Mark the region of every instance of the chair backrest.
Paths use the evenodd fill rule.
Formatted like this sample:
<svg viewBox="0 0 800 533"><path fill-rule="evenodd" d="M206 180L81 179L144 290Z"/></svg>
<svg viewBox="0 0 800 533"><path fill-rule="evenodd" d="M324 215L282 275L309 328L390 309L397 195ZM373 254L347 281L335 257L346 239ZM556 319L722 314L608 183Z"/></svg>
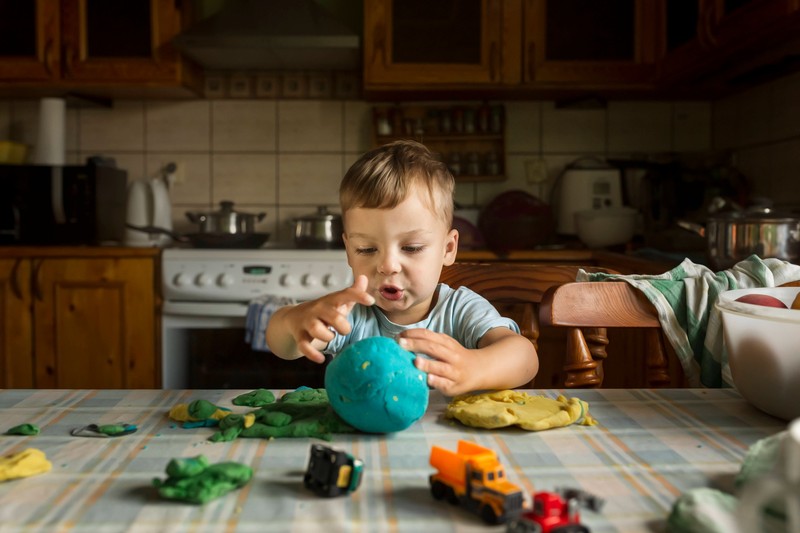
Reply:
<svg viewBox="0 0 800 533"><path fill-rule="evenodd" d="M559 326L569 328L572 333L568 340L566 368L568 368L567 387L592 387L601 385L603 378L602 362L605 358L608 339L605 334L605 328L646 328L646 343L643 356L645 360L647 386L673 385L675 381L669 371L672 348L665 342L656 309L647 299L643 293L624 281L606 282L579 282L567 283L552 287L548 290L541 301L539 318L541 326ZM784 286L800 286L800 280L784 284ZM673 373L682 376L681 368L675 368Z"/></svg>
<svg viewBox="0 0 800 533"><path fill-rule="evenodd" d="M440 281L454 288L465 286L484 297L495 306L502 315L512 319L519 325L522 335L529 339L538 349L540 332L539 321L539 305L548 289L575 281L579 269L594 272L617 273L612 270L590 266L519 263L474 263L458 262L443 269ZM549 372L547 363L540 354L540 376ZM542 381L543 386L551 386L549 379ZM560 356L556 372L561 372Z"/></svg>

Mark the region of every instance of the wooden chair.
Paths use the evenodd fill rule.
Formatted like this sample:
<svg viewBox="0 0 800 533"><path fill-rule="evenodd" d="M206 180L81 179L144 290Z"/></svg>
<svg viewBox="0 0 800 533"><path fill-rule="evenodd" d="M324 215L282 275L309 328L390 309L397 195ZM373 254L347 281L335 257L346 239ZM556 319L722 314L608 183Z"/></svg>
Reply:
<svg viewBox="0 0 800 533"><path fill-rule="evenodd" d="M491 302L503 316L514 319L520 327L522 335L529 339L538 349L540 336L539 305L548 289L575 281L579 269L594 272L617 273L610 269L588 266L518 263L474 263L458 262L443 269L440 280L454 288L466 286ZM545 386L552 385L546 382ZM566 369L568 376L570 371Z"/></svg>
<svg viewBox="0 0 800 533"><path fill-rule="evenodd" d="M647 385L652 387L667 386L674 382L669 371L669 362L672 349L664 337L656 310L643 293L624 281L608 282L573 282L551 287L542 298L540 309L540 324L546 326L568 327L565 369L568 375L565 387L600 387L604 381L603 363L607 356L606 348L609 343L605 328L645 328L645 360ZM787 283L783 286L800 286L800 280ZM677 373L682 376L682 369L676 368Z"/></svg>

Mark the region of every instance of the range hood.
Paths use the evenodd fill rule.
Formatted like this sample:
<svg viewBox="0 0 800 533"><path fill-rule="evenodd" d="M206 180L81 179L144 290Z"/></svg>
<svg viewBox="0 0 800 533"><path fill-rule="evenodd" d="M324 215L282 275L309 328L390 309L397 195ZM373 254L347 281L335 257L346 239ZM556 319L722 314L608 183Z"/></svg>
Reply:
<svg viewBox="0 0 800 533"><path fill-rule="evenodd" d="M228 0L217 13L199 21L173 40L173 44L186 56L206 69L239 70L277 69L282 70L360 70L361 60L359 35L334 17L330 12L313 0Z"/></svg>

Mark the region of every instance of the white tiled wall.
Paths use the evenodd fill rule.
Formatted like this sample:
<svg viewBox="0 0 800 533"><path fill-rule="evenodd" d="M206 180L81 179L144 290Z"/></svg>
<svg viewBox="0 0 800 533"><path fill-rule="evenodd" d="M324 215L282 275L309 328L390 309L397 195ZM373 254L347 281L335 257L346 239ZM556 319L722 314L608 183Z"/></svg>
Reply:
<svg viewBox="0 0 800 533"><path fill-rule="evenodd" d="M713 108L713 145L715 149L731 150L735 155L738 168L752 181L754 193L771 199L779 206L800 206L800 188L797 183L800 176L800 73L758 87L714 103Z"/></svg>
<svg viewBox="0 0 800 533"><path fill-rule="evenodd" d="M193 230L184 213L190 210L216 210L219 200L233 200L240 211L268 213L259 229L288 240L291 217L313 213L319 204L336 209L338 183L348 166L370 146L371 103L360 101L313 100L231 100L141 101L115 101L112 108L68 109L68 161L77 163L98 154L114 157L119 165L128 170L130 180L156 176L165 163L178 162L186 179L171 190L175 227L179 230ZM551 101L505 101L507 122L507 181L494 183L464 183L457 186L457 202L466 205L483 205L504 190L521 189L547 199L551 182L568 163L582 156L613 157L639 156L654 153L707 151L711 145L711 104L706 102L616 102L603 109L560 109ZM0 137L36 144L38 103L34 100L0 100ZM526 161L544 159L550 183L529 183L526 174Z"/></svg>

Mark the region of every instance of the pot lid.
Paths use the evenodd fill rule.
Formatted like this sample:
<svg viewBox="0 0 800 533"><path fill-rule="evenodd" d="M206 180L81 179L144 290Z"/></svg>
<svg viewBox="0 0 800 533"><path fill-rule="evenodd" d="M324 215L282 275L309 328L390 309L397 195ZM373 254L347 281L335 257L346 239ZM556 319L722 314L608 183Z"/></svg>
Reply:
<svg viewBox="0 0 800 533"><path fill-rule="evenodd" d="M741 210L735 210L716 213L709 216L710 220L737 222L761 222L765 221L776 222L793 222L800 221L800 216L784 211L774 209L770 207L757 206Z"/></svg>
<svg viewBox="0 0 800 533"><path fill-rule="evenodd" d="M328 221L341 219L341 215L329 212L327 206L317 206L317 212L307 215L294 218L297 221Z"/></svg>

